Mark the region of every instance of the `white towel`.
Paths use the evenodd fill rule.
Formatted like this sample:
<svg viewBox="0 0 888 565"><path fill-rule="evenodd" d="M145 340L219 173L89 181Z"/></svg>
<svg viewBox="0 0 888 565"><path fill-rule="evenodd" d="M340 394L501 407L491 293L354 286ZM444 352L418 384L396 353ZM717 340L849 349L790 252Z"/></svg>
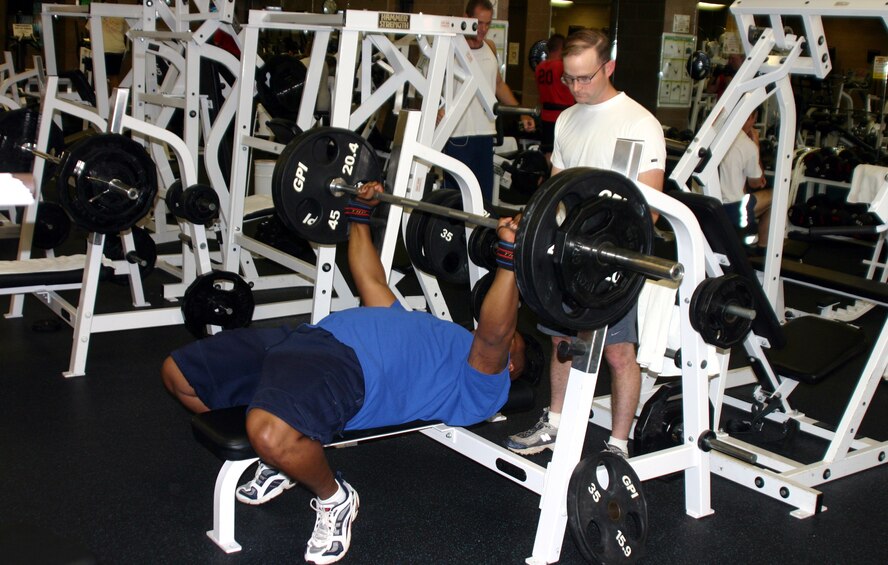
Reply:
<svg viewBox="0 0 888 565"><path fill-rule="evenodd" d="M664 357L667 345L670 324L673 314L678 283L665 280L646 280L638 299L638 315L639 343L637 355L637 361L640 366L655 374L662 371Z"/></svg>
<svg viewBox="0 0 888 565"><path fill-rule="evenodd" d="M852 178L851 186L846 200L851 203L864 203L869 204L875 201L888 187L888 167L883 167L874 165L862 164L855 167Z"/></svg>
<svg viewBox="0 0 888 565"><path fill-rule="evenodd" d="M0 173L0 206L24 206L32 204L34 201L32 190L29 186L29 181L32 187L33 185L31 174L25 175L14 175L10 173Z"/></svg>

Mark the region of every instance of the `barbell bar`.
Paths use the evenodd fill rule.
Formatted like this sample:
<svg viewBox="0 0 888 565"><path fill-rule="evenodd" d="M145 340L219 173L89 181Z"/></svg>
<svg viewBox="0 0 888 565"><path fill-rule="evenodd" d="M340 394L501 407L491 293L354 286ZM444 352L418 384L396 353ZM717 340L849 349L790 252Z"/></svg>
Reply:
<svg viewBox="0 0 888 565"><path fill-rule="evenodd" d="M109 179L99 178L92 176L87 176L85 180L101 183L107 185L111 191L112 189L125 195L131 200L137 200L139 196L139 189L131 186L116 178ZM56 165L62 165L63 159L59 157L39 150L31 143L25 143L18 146L21 151L26 152L43 159ZM82 161L79 161L73 170L79 176L83 173L84 167ZM103 193L91 197L90 203L101 197Z"/></svg>
<svg viewBox="0 0 888 565"><path fill-rule="evenodd" d="M621 249L608 242L596 246L589 240L581 236L573 236L565 239L565 245L572 246L582 254L593 256L600 262L624 267L639 273L662 279L680 281L684 272L683 264L625 249ZM496 230L498 223L497 219L439 205L381 192L374 195L376 200L399 206L418 210L467 222L477 226ZM329 188L333 196L338 197L343 193L355 195L360 185L351 185L341 178L336 178L330 181Z"/></svg>

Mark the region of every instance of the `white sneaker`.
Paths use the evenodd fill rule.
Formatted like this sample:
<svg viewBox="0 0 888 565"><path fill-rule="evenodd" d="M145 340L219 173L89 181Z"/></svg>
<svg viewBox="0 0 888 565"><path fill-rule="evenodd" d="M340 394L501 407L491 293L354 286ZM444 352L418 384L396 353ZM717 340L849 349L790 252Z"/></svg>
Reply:
<svg viewBox="0 0 888 565"><path fill-rule="evenodd" d="M346 500L335 506L323 506L318 498L312 499L310 505L317 512L314 530L311 538L308 542L304 558L308 562L320 565L336 562L342 558L348 550L350 545L352 523L358 515L359 501L358 493L346 482L341 479L336 479L346 493Z"/></svg>
<svg viewBox="0 0 888 565"><path fill-rule="evenodd" d="M540 420L531 428L525 431L508 437L504 444L506 448L516 453L524 455L529 455L539 453L547 449L554 450L555 443L558 431L558 428L550 424L548 418L548 408L546 408Z"/></svg>
<svg viewBox="0 0 888 565"><path fill-rule="evenodd" d="M239 486L236 490L236 498L241 502L252 505L262 504L276 497L296 484L284 473L267 465L260 460L254 478L250 481Z"/></svg>

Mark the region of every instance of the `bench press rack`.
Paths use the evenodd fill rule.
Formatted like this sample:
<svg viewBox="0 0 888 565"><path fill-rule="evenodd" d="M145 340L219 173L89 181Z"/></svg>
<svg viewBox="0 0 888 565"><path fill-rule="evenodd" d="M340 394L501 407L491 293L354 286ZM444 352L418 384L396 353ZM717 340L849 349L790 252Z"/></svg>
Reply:
<svg viewBox="0 0 888 565"><path fill-rule="evenodd" d="M539 565L558 561L567 524L566 497L570 476L580 459L602 354L606 328L580 333L582 353L576 355L571 369L562 419L562 432L558 434L552 460L546 467L536 464L464 428L438 424L421 425L419 432L540 495L540 515L531 556L526 559L528 564ZM670 220L675 229L679 261L686 271L679 287L682 332L687 337L683 347L682 382L688 392L683 396L686 440L682 445L629 460L642 481L684 470L686 511L691 517L698 518L711 514L709 454L698 447L697 441L708 428L708 380L705 359L708 348L690 325L689 308L692 293L704 276L703 251L704 240L696 219L682 204L640 183L640 189L651 207ZM217 410L195 416L195 432L200 440L225 461L217 477L214 499L214 528L206 534L226 552L239 551L240 545L234 540L234 491L241 475L256 458L247 442L243 413L214 422ZM419 111L402 111L394 146L399 147L395 173L398 178L412 170L412 163L434 164L448 170L458 181L466 208L480 205L480 197L474 198L474 188L466 178L475 179L465 165L420 142L422 119ZM402 220L403 209L392 204L389 222ZM483 269L471 263L469 269L472 277L481 277ZM406 183L401 179L395 183L394 193L398 195ZM432 310L436 316L445 317L446 311ZM377 437L372 429L361 432ZM391 261L383 263L389 273ZM224 448L233 446L238 448L226 452ZM430 305L434 305L433 297L427 297Z"/></svg>
<svg viewBox="0 0 888 565"><path fill-rule="evenodd" d="M289 30L313 33L312 52L296 124L305 132L314 124L314 107L324 59L333 31L339 34L338 60L332 95L330 125L356 131L393 96L407 88L415 89L422 97L422 141L442 148L472 96L481 95L493 117L494 91L473 77L479 76L463 36L474 33L475 19L427 15L348 10L340 14L327 15L251 10L248 24L243 27L243 47L240 77L253 77L259 61L258 42L260 30ZM335 264L335 247L327 245L316 246L317 264L325 268L317 269L245 235L243 231L251 152L256 149L280 155L283 145L252 135L253 81L238 82L238 105L235 129L236 133L231 180L232 188L224 257L226 270L234 269L245 253L259 254L295 271L315 277L315 292L311 311L313 320L319 320L331 311L333 292L341 299L349 293ZM388 179L395 193L403 195L407 191L408 175L413 186L423 187L428 165L418 162L413 168L398 167L394 180ZM422 54L429 60L425 74L408 60L401 45L396 45L387 35L419 35ZM373 89L369 74L375 53L381 55L393 72L384 83ZM435 279L417 270L423 289L436 289L424 295L435 300L434 311L449 314ZM460 93L461 98L445 93L445 79L455 60L463 70L461 88L452 85L447 92ZM397 236L396 230L387 230L382 245L383 264L390 266ZM466 177L474 187L472 211L482 211L480 189L471 174ZM437 111L442 97L451 104L452 109L436 127ZM356 69L361 78L360 103L352 110ZM410 298L411 306L421 306L420 300ZM391 213L387 225L397 225ZM354 300L345 307L358 304ZM421 197L420 187L415 195Z"/></svg>

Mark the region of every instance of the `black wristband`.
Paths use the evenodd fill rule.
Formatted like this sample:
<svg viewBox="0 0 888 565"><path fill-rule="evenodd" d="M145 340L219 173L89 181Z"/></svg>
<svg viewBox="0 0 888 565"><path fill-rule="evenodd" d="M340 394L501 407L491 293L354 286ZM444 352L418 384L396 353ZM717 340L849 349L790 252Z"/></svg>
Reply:
<svg viewBox="0 0 888 565"><path fill-rule="evenodd" d="M345 207L344 212L349 222L369 224L373 206L370 205L355 199L351 199Z"/></svg>
<svg viewBox="0 0 888 565"><path fill-rule="evenodd" d="M498 267L513 271L514 271L514 243L511 243L501 240L498 243L496 251L496 262Z"/></svg>

